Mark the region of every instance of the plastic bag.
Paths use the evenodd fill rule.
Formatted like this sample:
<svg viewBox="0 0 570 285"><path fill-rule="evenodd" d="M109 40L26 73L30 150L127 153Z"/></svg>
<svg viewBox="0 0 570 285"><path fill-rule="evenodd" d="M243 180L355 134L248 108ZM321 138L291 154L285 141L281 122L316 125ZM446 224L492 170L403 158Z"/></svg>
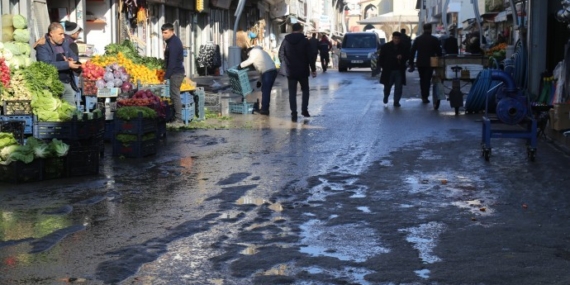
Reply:
<svg viewBox="0 0 570 285"><path fill-rule="evenodd" d="M552 103L560 103L561 101L564 87L566 70L565 69L565 64L564 60L560 61L553 71L553 75L556 80L556 86L555 91L553 97Z"/></svg>

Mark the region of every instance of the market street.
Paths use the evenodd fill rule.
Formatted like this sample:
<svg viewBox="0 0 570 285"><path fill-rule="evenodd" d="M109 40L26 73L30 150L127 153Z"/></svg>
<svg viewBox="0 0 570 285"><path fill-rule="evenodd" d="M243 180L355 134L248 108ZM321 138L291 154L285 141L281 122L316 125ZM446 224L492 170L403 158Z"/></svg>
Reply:
<svg viewBox="0 0 570 285"><path fill-rule="evenodd" d="M489 163L481 157L481 114L455 116L448 103L443 101L439 112L420 102L417 76L409 75L400 109L382 103L382 87L367 69L342 73L332 70L311 80L310 118L300 117L298 124L290 121L287 90L273 93L269 117L258 115L231 115L243 126L238 129L169 132L157 155L140 160L113 158L108 144L100 175L19 185L0 184L0 284L175 284L503 284L570 284L570 200L568 167L570 156L540 139L536 161L528 162L524 140L492 139L493 151ZM286 85L280 77L276 90Z"/></svg>

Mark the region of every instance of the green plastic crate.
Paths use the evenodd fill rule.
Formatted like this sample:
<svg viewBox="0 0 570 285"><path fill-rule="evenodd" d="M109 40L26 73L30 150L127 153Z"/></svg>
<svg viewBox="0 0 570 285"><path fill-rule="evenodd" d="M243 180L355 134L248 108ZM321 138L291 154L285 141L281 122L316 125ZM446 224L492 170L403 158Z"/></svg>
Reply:
<svg viewBox="0 0 570 285"><path fill-rule="evenodd" d="M240 95L245 96L253 92L249 79L247 69L238 70L236 69L228 69L228 75L230 80L230 84L232 92Z"/></svg>
<svg viewBox="0 0 570 285"><path fill-rule="evenodd" d="M229 104L230 113L243 114L249 114L253 113L253 103L249 103L244 101L244 102L239 103L231 102Z"/></svg>

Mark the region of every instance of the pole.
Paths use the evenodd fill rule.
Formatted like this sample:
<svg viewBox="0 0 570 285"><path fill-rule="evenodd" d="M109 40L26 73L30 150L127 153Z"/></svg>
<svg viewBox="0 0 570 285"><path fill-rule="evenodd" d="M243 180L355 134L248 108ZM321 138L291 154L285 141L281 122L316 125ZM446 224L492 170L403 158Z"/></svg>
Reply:
<svg viewBox="0 0 570 285"><path fill-rule="evenodd" d="M246 0L239 0L236 11L234 15L235 17L236 15L236 20L234 24L233 37L233 45L228 48L228 61L229 67L234 67L240 64L241 60L241 48L237 46L237 30L239 22Z"/></svg>
<svg viewBox="0 0 570 285"><path fill-rule="evenodd" d="M345 14L346 13L346 9L348 6L346 3L343 8L342 15L343 19L342 17L343 28L345 35L347 32L347 18Z"/></svg>
<svg viewBox="0 0 570 285"><path fill-rule="evenodd" d="M479 1L477 0L473 0L473 4L476 20L478 26L479 34L480 40L479 38L480 47L485 51L487 50L486 46L483 42L482 37L483 39L483 33L481 25L480 15L479 8Z"/></svg>

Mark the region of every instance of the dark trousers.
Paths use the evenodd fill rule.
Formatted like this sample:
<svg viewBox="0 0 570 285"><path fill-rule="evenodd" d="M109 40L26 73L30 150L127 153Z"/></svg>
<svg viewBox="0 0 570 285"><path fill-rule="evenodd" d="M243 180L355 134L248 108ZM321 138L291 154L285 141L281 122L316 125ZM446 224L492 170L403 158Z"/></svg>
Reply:
<svg viewBox="0 0 570 285"><path fill-rule="evenodd" d="M433 67L418 67L419 76L420 78L420 82L421 94L422 100L428 100L433 72Z"/></svg>
<svg viewBox="0 0 570 285"><path fill-rule="evenodd" d="M261 76L261 80L262 86L261 85L262 97L262 101L261 110L266 111L270 110L269 109L271 93L272 88L274 84L277 74L277 70L272 70L264 72Z"/></svg>
<svg viewBox="0 0 570 285"><path fill-rule="evenodd" d="M301 84L302 96L302 104L301 108L302 112L308 111L309 95L309 79L310 78L306 77L299 79L288 77L289 101L292 115L297 113L297 101L296 97L297 91L297 84Z"/></svg>
<svg viewBox="0 0 570 285"><path fill-rule="evenodd" d="M399 70L395 70L391 71L383 71L386 72L390 72L390 78L388 84L384 84L384 98L388 98L391 92L391 89L393 85L394 87L394 104L399 104L400 98L401 100L403 86L402 81L403 76L401 71Z"/></svg>
<svg viewBox="0 0 570 285"><path fill-rule="evenodd" d="M180 88L185 76L184 74L172 74L169 81L170 87L170 97L172 102L174 106L175 118L175 120L179 120L182 121L182 112L181 114L182 105L180 93Z"/></svg>
<svg viewBox="0 0 570 285"><path fill-rule="evenodd" d="M326 53L321 53L320 56L321 62L321 66L324 72L325 71L326 71L330 62L330 57L328 52Z"/></svg>

